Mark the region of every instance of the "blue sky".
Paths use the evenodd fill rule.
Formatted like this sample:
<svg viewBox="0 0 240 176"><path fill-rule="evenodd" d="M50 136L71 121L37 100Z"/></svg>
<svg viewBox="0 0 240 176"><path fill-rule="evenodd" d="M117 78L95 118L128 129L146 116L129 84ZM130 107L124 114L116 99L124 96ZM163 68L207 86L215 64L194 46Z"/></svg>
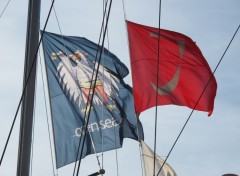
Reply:
<svg viewBox="0 0 240 176"><path fill-rule="evenodd" d="M178 176L218 176L228 173L234 173L240 175L240 120L239 116L240 112L240 78L240 33L239 31L215 74L218 85L215 107L212 116L208 117L206 112L195 111L167 161L175 170ZM213 71L234 33L240 23L240 0L201 0L169 0L162 2L161 24L162 28L182 33L192 38L198 45ZM25 51L26 21L28 4L27 0L23 0L20 4L15 1L11 1L6 11L0 19L0 51L2 55L0 63L0 152L2 152L21 94ZM63 35L83 36L97 43L99 35L102 15L102 1L92 0L84 2L75 0L70 3L63 0L59 0L54 4ZM42 85L39 66L37 81L36 105L33 160L32 175L52 175L52 170ZM191 111L189 108L170 105L158 107L157 153L164 158L168 153L182 127ZM122 1L113 1L110 17L108 35L109 37L109 50L115 54L130 68L128 47L122 5ZM158 1L128 0L125 4L127 19L134 22L155 27L158 27ZM119 175L129 176L136 175L141 175L141 168L138 143L127 138L122 148L117 151ZM18 116L4 160L0 169L0 175L14 175L16 171L19 124ZM143 112L140 116L145 132L145 140L153 149L154 131L154 108ZM107 176L117 175L115 151L111 151L104 154L104 164ZM92 155L84 159L81 166L80 175L87 175L98 170L96 158ZM43 0L40 26L43 28L51 0ZM60 33L53 12L46 30L50 32ZM69 165L58 170L59 176L72 174L74 165ZM0 0L0 12L8 0ZM124 81L131 85L131 74Z"/></svg>

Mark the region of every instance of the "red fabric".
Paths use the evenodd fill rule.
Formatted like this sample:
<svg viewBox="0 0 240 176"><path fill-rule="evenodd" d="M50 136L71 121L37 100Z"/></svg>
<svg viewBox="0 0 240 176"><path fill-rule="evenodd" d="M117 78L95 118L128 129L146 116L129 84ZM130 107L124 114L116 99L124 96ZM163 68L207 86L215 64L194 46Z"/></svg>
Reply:
<svg viewBox="0 0 240 176"><path fill-rule="evenodd" d="M182 106L186 106L190 108L203 111L207 111L209 116L210 116L213 110L217 86L216 80L215 79L208 64L197 45L188 37L182 34L176 32L160 29L160 45L159 49L160 53L159 62L158 81L158 87L157 85L157 75L158 53L158 43L159 29L137 24L127 21L127 25L129 38L129 42L131 63L133 86L133 92L136 112L139 114L143 111L156 105L156 95L159 95L157 105L162 105L173 104ZM212 78L199 102L196 107L195 106L208 81L212 76ZM161 90L156 94L156 90L154 86L161 88L165 85L165 92Z"/></svg>

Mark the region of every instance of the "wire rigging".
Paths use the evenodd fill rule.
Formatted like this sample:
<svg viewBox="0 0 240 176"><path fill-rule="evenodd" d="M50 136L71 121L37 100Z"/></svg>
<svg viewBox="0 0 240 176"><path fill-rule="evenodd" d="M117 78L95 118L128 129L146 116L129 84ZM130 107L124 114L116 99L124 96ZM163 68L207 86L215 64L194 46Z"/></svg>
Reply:
<svg viewBox="0 0 240 176"><path fill-rule="evenodd" d="M159 2L159 8L158 29L158 43L157 60L157 69L156 67L157 71L156 80L157 88L159 85L159 71L160 55L160 35L161 19L161 0ZM158 92L156 91L156 98L155 115L155 120L154 137L154 155L153 160L154 158L153 174L155 176L156 154L156 142L157 138L156 140L157 132L157 123L158 107L157 109L158 101Z"/></svg>
<svg viewBox="0 0 240 176"><path fill-rule="evenodd" d="M55 8L53 6L55 16L57 21L58 27L61 35L62 41L63 46L65 50L65 53L67 53L66 50L65 42L64 41L62 32L59 21L57 15ZM98 157L99 157L96 152L95 145L93 140L91 134L89 134L90 136L91 144L93 148L94 152L96 156L97 162L99 166L100 170L101 169L100 162ZM73 175L75 174L76 165L77 161L77 159L76 157L76 161L75 163ZM79 48L74 48L77 49ZM80 95L80 90L79 93ZM85 120L85 115L84 118ZM78 152L77 155L78 157ZM72 70L72 67L71 68Z"/></svg>
<svg viewBox="0 0 240 176"><path fill-rule="evenodd" d="M95 153L100 170L101 169L100 162L97 155L95 148L94 142L92 138L91 134L89 134L90 136L91 141L93 149ZM57 15L56 11L53 5L54 12L57 22L58 26L61 36L63 36L59 21ZM65 43L63 37L62 38L62 43L64 48L66 49ZM75 161L74 174L75 174L76 163ZM76 160L77 162L77 157ZM78 154L77 155L78 157Z"/></svg>
<svg viewBox="0 0 240 176"><path fill-rule="evenodd" d="M188 118L182 128L174 143L171 148L169 152L160 169L158 172L157 176L159 175L167 160L176 144L182 133L191 117L202 96L204 93L210 82L214 76L215 73L223 59L227 51L236 35L240 27L240 25L239 25L236 30L228 45L225 50L217 65L214 70L212 75L209 79L202 92L197 101Z"/></svg>
<svg viewBox="0 0 240 176"><path fill-rule="evenodd" d="M65 53L67 53L66 50L65 41L64 43L63 34L60 26L60 22L59 22L57 14L54 6L53 6L55 17L58 25L59 31L61 35L63 47L65 49ZM100 168L101 169L99 160L96 152L94 142L92 138L91 134L89 134L90 136L91 141L93 148L94 151L97 159L98 164ZM76 163L75 161L74 172L75 174ZM78 152L77 155L78 157ZM76 160L77 162L77 157ZM77 47L76 49L78 49ZM71 68L72 70L72 67ZM80 92L79 93L80 95Z"/></svg>
<svg viewBox="0 0 240 176"><path fill-rule="evenodd" d="M104 19L106 15L106 12L107 8L105 8L103 18L102 24L99 37L98 46L98 47L95 59L94 65L93 69L94 67L96 70L96 65L99 52L100 47L100 43L102 35L102 33L104 29ZM82 140L85 139L81 137L81 139L79 141L78 149L77 151L76 160L73 173L73 176L75 175L77 164L78 156L80 151L80 147L82 143ZM88 123L86 120L86 115L87 117L86 110L83 118L84 119L84 123L87 123L87 124L84 124L84 130L86 130L83 133L85 137L85 132L86 132ZM95 70L93 70L93 72L91 80L94 80L94 75ZM87 105L86 103L86 108L88 107L90 102L88 97ZM82 153L80 156L80 161L82 157ZM92 87L92 83L91 81L90 87ZM79 167L80 162L79 160L78 167ZM97 158L99 164L99 160L97 156ZM89 91L89 96L90 94L90 89ZM91 104L90 107L91 109ZM106 3L107 5L107 2ZM94 87L95 89L95 86ZM83 145L82 146L83 148Z"/></svg>
<svg viewBox="0 0 240 176"><path fill-rule="evenodd" d="M101 158L102 156L102 165L101 167L103 170L104 166L104 150L103 152L104 148L104 132L105 131L101 130L102 138L102 151L101 156L102 154ZM105 11L107 8L107 4L108 0L103 0L103 10L102 8L103 12L103 23L106 23L104 22L105 20ZM107 45L109 51L109 41L108 30L107 32ZM102 105L102 115L101 113L102 117L102 121L104 120L103 117L104 119L103 115L104 117L103 112L103 108L104 108ZM102 71L104 75L104 68L102 68L103 69ZM111 72L110 70L110 74L111 76ZM103 86L103 90L104 92L104 88ZM110 80L111 82L111 77ZM102 78L104 79L104 77ZM104 80L102 81L104 82ZM104 50L104 47L103 48ZM109 52L108 53L109 55ZM103 61L104 63L104 60ZM112 82L111 83L112 85ZM114 128L115 130L115 127Z"/></svg>
<svg viewBox="0 0 240 176"><path fill-rule="evenodd" d="M44 95L44 102L45 110L45 114L47 118L47 119L48 135L50 148L51 160L53 175L57 175L55 173L54 165L53 152L52 148L53 150L51 139L50 130L50 126L49 119L50 119L48 115L47 108L47 101L45 87L44 81L43 68L41 55L39 53L41 72L42 84Z"/></svg>
<svg viewBox="0 0 240 176"><path fill-rule="evenodd" d="M4 13L10 2L10 0L6 3L6 4L3 10L0 15L0 19Z"/></svg>
<svg viewBox="0 0 240 176"><path fill-rule="evenodd" d="M37 49L34 56L33 62L31 66L28 74L26 80L25 85L24 85L22 93L18 104L12 124L8 135L7 140L5 144L3 152L1 158L0 163L0 167L3 160L3 158L5 154L5 153L10 137L16 120L19 110L21 104L26 90L27 84L28 86L29 79L31 75L32 71L37 59L37 56L40 45L41 44L43 35L45 31L46 27L48 23L48 22L55 0L53 0L49 11L48 14L47 19L46 19L44 27L41 38L40 39L38 44Z"/></svg>
<svg viewBox="0 0 240 176"><path fill-rule="evenodd" d="M139 128L138 123L139 115L136 115L136 121L137 131L139 146L140 159L141 163L140 162L141 166L142 176L143 176L145 171L143 165L144 160L143 160L141 148L141 142L139 138L140 134L139 136L139 131L138 126ZM122 0L122 6L124 17L125 23L126 35L128 46L129 46L129 36L128 38L127 26L127 22L126 24L127 19L127 15L126 13L124 0ZM130 54L130 47L129 47L128 48L128 53L130 56L129 52Z"/></svg>
<svg viewBox="0 0 240 176"><path fill-rule="evenodd" d="M78 147L77 151L76 160L74 168L73 175L74 176L76 171L77 166L77 162L79 154L82 141L83 137L82 139L82 135L81 138L80 138ZM86 125L87 121L86 122L87 114L86 112L88 111L85 111L83 119L84 119L84 125L83 123L84 128L82 128L86 131L83 132L84 137L85 136L85 132L88 130L87 127L89 125ZM91 139L92 145L95 152L98 164L101 170L100 163L100 162L95 150L94 144L92 138ZM98 47L97 53L95 59L94 67L92 68L96 68L97 58L99 52L99 48ZM85 108L86 110L88 106L90 106L90 110L91 108L91 104L89 105L90 102L89 103L89 99L88 99L86 104L86 108ZM93 70L93 72L91 80L94 80L94 77L93 79L95 72L94 74L95 70ZM99 39L98 46L99 46L102 30L101 28L100 38ZM92 81L90 84L90 87L92 87ZM89 89L88 95L90 95L90 91ZM91 138L91 134L89 132L89 134ZM83 145L84 145L83 143L82 147L83 149ZM96 76L97 78L97 75ZM95 89L95 86L94 87Z"/></svg>
<svg viewBox="0 0 240 176"><path fill-rule="evenodd" d="M114 135L115 139L114 137L115 143L115 154L116 168L117 166L116 170L117 176L119 176L119 170L118 155L117 143L116 126L114 126L114 131L115 137ZM106 33L107 37L106 35L107 41L107 47L108 51L110 50L109 39L108 27L106 25ZM102 1L106 3L103 3L104 8L107 8L107 0L104 0ZM112 80L111 82L112 76L112 72L110 69L110 74L111 78L110 79L111 83L110 83L112 86ZM102 153L102 169L103 167L103 151ZM109 55L109 51L107 54ZM102 133L104 136L103 132L102 130ZM103 139L102 137L102 141L103 143ZM115 95L114 96L116 99ZM112 99L111 101L113 101ZM112 61L112 58L111 59Z"/></svg>
<svg viewBox="0 0 240 176"><path fill-rule="evenodd" d="M85 131L83 135L83 144L81 150L80 157L78 165L77 174L78 175L81 163L82 154L83 150L84 143L85 141L87 128L89 121L89 119L91 111L89 111L88 115L87 122L84 129ZM94 97L96 83L97 79L96 80L98 73L100 64L98 64L97 67L95 77L96 78L91 80L94 80L93 88L93 92L90 98L90 108L91 108L93 100L93 95ZM108 24L109 17L111 9L112 1L113 0L111 0L109 6L106 20L106 24L105 25L107 26ZM106 33L106 29L108 28L106 27L105 27L103 31L104 31L103 33L103 37L101 46L102 46L103 48L105 39ZM101 48L99 56L98 63L101 63L102 55L102 51L103 51ZM93 71L92 78L94 77L95 68ZM102 26L103 28L103 23ZM86 115L86 112L85 113Z"/></svg>
<svg viewBox="0 0 240 176"><path fill-rule="evenodd" d="M61 36L62 34L62 30L61 29L59 20L54 6L53 7L54 13L58 26ZM53 0L51 0L51 1L52 1Z"/></svg>

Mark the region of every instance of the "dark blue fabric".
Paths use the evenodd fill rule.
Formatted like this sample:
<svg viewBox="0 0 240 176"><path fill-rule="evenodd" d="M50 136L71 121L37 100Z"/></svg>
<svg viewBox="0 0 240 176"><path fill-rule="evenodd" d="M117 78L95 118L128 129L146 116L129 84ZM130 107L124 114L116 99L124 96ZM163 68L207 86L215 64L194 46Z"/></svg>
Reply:
<svg viewBox="0 0 240 176"><path fill-rule="evenodd" d="M86 104L83 100L82 88L79 85L78 75L76 75L80 69L77 64L70 59L67 58L77 50L86 54L89 68L93 69L98 46L94 43L85 38L63 36L51 33L45 32L43 36L43 45L46 67L50 100L51 111L53 124L54 138L56 155L57 167L58 168L70 163L76 161L76 158L79 141L83 135L81 133L81 129L83 132L84 119L84 115L86 108ZM100 152L120 148L123 143L123 138L131 138L135 140L143 139L143 132L142 125L135 114L132 92L131 87L124 83L123 79L129 72L126 66L113 54L104 48L101 65L104 67L105 73L112 74L112 79L115 84L109 94L107 100L100 103L93 102L93 103L90 113L88 129L84 146L82 158L90 154L94 153L92 142L93 141L96 152ZM68 77L67 72L59 55L53 59L52 53L56 54L60 51L66 55L64 62L70 63L71 67L76 70L75 72L67 71L76 76L71 80L73 80L75 87L66 81ZM95 92L94 96L101 97L100 93ZM103 83L104 85L104 78L99 77ZM79 94L75 95L77 91Z"/></svg>

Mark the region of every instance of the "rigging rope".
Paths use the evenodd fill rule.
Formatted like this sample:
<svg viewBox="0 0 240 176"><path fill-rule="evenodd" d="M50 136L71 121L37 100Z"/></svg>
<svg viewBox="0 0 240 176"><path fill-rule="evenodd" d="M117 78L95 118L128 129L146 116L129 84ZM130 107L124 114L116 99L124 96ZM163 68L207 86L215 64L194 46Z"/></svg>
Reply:
<svg viewBox="0 0 240 176"><path fill-rule="evenodd" d="M84 124L84 127L85 131L83 133L84 137L80 139L79 142L78 151L76 157L76 161L77 161L80 150L81 142L82 144L82 139L85 140L84 138L85 138L85 133L87 129L88 131L87 127L88 123L88 121L86 121L86 118L89 119L89 115L91 114L88 114L88 118L86 117L87 115L85 110L84 118L83 116L84 120L84 122L87 123L87 124ZM100 35L98 43L98 49L96 55L94 64L94 68L96 68L96 65L99 51L100 45L99 46L101 38L103 29L104 29L104 17L103 20L101 28ZM73 170L73 175L75 175L76 168L77 162L75 162L74 171ZM80 156L80 160L78 164L78 168L80 167L82 154ZM95 70L93 70L92 78L91 80L95 79L93 78L95 73ZM88 97L88 100L86 106L87 108L89 105L90 102ZM106 9L105 7L105 11L103 16L105 17L106 13ZM92 86L92 81L90 86L91 88ZM90 109L92 105L90 103L90 105ZM97 156L98 164L99 162L98 158ZM89 91L89 96L90 94L90 89ZM100 56L101 58L101 53ZM95 85L94 88L95 90ZM102 53L102 50L101 51ZM98 66L99 68L99 65ZM96 75L97 77L97 74ZM96 79L95 80L96 82ZM94 95L94 92L93 93Z"/></svg>
<svg viewBox="0 0 240 176"><path fill-rule="evenodd" d="M54 7L54 11L55 15L58 25L59 30L61 35L63 48L65 48L65 53L67 53L66 50L66 48L63 36L60 25L57 15L55 8ZM99 162L100 163L96 152L94 142L92 138L91 134L89 134L90 136L90 138L94 152L96 156L99 166L100 166ZM73 175L75 175L75 172L77 160L78 157L77 158L76 156L76 160L74 168ZM78 150L79 151L80 144L79 143ZM78 154L77 152L77 156L78 156L79 152ZM77 49L79 48L74 48ZM85 120L85 115L84 118ZM72 47L74 47L73 45ZM72 67L71 68L72 70ZM80 92L79 93L80 95Z"/></svg>
<svg viewBox="0 0 240 176"><path fill-rule="evenodd" d="M232 42L236 35L240 27L240 24L237 28L237 29L234 34L225 50L217 65L214 70L212 75L209 79L202 92L197 101L188 118L182 128L174 143L171 148L169 152L160 169L158 172L157 176L159 175L162 169L171 153L177 142L186 126L192 115L202 96L210 82L212 78L213 78L216 71L223 59L223 58L225 55Z"/></svg>
<svg viewBox="0 0 240 176"><path fill-rule="evenodd" d="M104 132L105 131L101 130L102 138L102 155L101 153L102 157L101 155L102 159L102 165L101 167L103 170L104 166L103 168L104 164L104 151L103 153L104 145ZM103 0L103 10L102 8L103 12L103 18L102 16L103 20L103 24L105 20L105 11L107 8L107 4L108 0ZM109 49L109 41L108 30L107 32L107 37L108 51ZM102 108L102 121L104 120L103 117L103 105ZM103 69L102 71L104 76L104 68L102 68ZM111 72L110 70L110 74L111 76ZM104 92L104 88L103 86L103 90ZM111 77L110 80L111 82ZM112 86L112 81L111 84ZM104 79L104 77L102 78ZM104 82L104 80L102 81ZM109 55L109 52L108 53Z"/></svg>
<svg viewBox="0 0 240 176"><path fill-rule="evenodd" d="M158 88L159 85L159 71L160 55L160 36L161 20L161 0L159 2L159 8L158 29L158 43L157 60L157 71L156 82ZM155 176L155 172L156 158L156 142L157 138L156 140L157 132L157 121L158 107L157 109L158 103L158 92L156 90L156 98L155 115L155 121L154 138L154 155L153 160L154 158L153 174Z"/></svg>
<svg viewBox="0 0 240 176"><path fill-rule="evenodd" d="M91 135L89 132L91 142L92 144L93 149L95 153L100 170L101 168L100 163L95 149L95 145ZM57 15L56 11L53 5L54 12L57 22L58 26L61 36L63 36L59 21ZM62 38L62 43L64 48L66 49L65 43L63 37ZM76 162L75 163L73 175L75 174L75 170L77 161L77 157L76 159ZM78 157L78 152L77 155ZM78 49L77 47L76 49ZM66 54L66 51L65 52ZM80 92L79 93L80 95Z"/></svg>
<svg viewBox="0 0 240 176"><path fill-rule="evenodd" d="M139 146L139 150L140 156L141 166L142 176L143 176L145 171L143 166L143 162L144 162L142 157L141 144L140 140L139 139L139 134L138 123L137 119L139 119L139 117L140 116L136 115L136 121L137 131ZM128 46L129 46L129 37L128 39L127 25L126 23L127 19L127 15L126 13L124 0L122 0L122 4L124 16L125 23L126 35ZM130 57L130 47L129 47L128 48L128 54Z"/></svg>
<svg viewBox="0 0 240 176"><path fill-rule="evenodd" d="M122 3L124 15L125 22L127 18L127 17L126 13L124 0L122 0Z"/></svg>
<svg viewBox="0 0 240 176"><path fill-rule="evenodd" d="M3 10L0 15L0 19L8 6L10 2L10 0L9 0L5 6Z"/></svg>
<svg viewBox="0 0 240 176"><path fill-rule="evenodd" d="M93 93L91 94L90 103L90 108L92 107L93 97L95 92L95 88L97 80L96 78L97 78L98 73L100 64L97 65L95 80L94 79L93 89ZM89 122L89 119L91 111L89 111L86 125L85 126L84 131L85 131L83 135L83 143L84 144L86 136L87 127ZM106 26L108 25L109 16L110 14L112 2L112 0L110 0L110 3L107 15L106 22ZM83 150L83 145L82 145L80 156L80 157L78 165L77 175L78 175L81 163L81 161ZM101 45L103 48L106 34L106 27L105 27L103 31L104 31L103 34L102 45ZM101 48L100 52L99 59L98 63L101 63L102 53L103 50ZM93 80L95 70L93 70L92 79ZM102 23L102 26L101 31L102 31L104 23L103 25ZM87 101L87 105L88 103L89 101ZM85 114L86 116L86 112L85 110ZM97 60L97 55L96 58ZM90 94L90 89L89 92ZM89 100L89 98L87 99ZM91 83L92 85L92 82Z"/></svg>
<svg viewBox="0 0 240 176"><path fill-rule="evenodd" d="M8 135L7 140L5 144L3 152L1 158L0 163L0 167L3 160L3 156L4 158L5 153L10 137L16 120L19 110L21 104L24 96L25 94L26 88L33 69L37 59L37 56L40 45L42 41L42 38L44 33L50 16L54 2L56 0L53 0L49 11L48 14L47 19L46 19L42 35L39 41L36 52L35 53L32 65L31 66L28 74L26 80L25 85L24 85L22 93L18 104L12 124Z"/></svg>
<svg viewBox="0 0 240 176"><path fill-rule="evenodd" d="M116 126L114 126L114 131L115 137L114 135L115 139L114 137L115 141L115 150L116 166L117 167L116 170L117 176L119 176L119 171L118 156L117 142L116 133ZM107 45L108 51L110 50L109 39L108 27L106 25L106 30L107 34L106 32L107 38L106 36L107 40ZM112 86L112 72L110 69L110 81L111 81L110 85ZM103 3L105 9L106 7L107 9L107 0L103 0L103 2L105 1L104 5ZM102 153L102 169L103 167L103 151ZM116 95L112 95L116 98ZM109 55L109 51L107 54ZM112 98L111 101L113 101ZM103 131L102 132L103 134ZM103 143L103 140L102 141Z"/></svg>
<svg viewBox="0 0 240 176"><path fill-rule="evenodd" d="M106 7L104 12L103 19L103 20L101 28L100 35L98 43L98 48L95 59L94 68L96 68L96 65L99 51L100 47L100 41L102 36L102 32L104 28L104 19L106 15L106 9L107 9ZM77 155L76 160L77 161L78 156L79 154L80 148L82 141L83 138L81 138L79 142L78 151L76 157ZM76 168L77 162L76 162L75 163L73 175L75 175ZM97 158L100 169L101 169L100 164L98 157L96 153L96 152L95 150L96 158ZM87 122L86 119L86 115L87 115L85 111L84 118L86 123ZM92 80L95 78L93 78L95 70L93 70L92 79ZM87 108L89 105L89 98L86 106ZM85 130L85 131L89 129L84 128ZM88 117L87 119L89 119L89 115L88 113ZM85 124L83 125L87 127L87 125ZM101 55L100 53L100 57L102 57L102 54ZM91 107L93 105L90 105L90 109ZM91 135L89 132L90 138L91 136ZM103 49L102 51L101 49L101 53L102 53ZM94 77L97 77L97 73L96 76ZM83 134L85 135L84 131ZM94 94L93 92L92 96ZM80 163L80 162L78 163L79 165ZM91 138L92 141L93 143L93 141ZM98 62L100 62L99 60ZM90 87L92 87L91 85ZM107 5L107 2L106 3ZM91 83L92 85L92 82Z"/></svg>
<svg viewBox="0 0 240 176"><path fill-rule="evenodd" d="M51 161L52 165L53 175L58 175L58 172L57 174L55 173L54 164L53 153L53 149L51 139L50 130L50 126L49 119L50 119L48 115L47 109L47 105L46 94L44 81L43 70L42 59L40 54L39 53L41 72L42 83L44 95L44 101L45 111L47 119L48 135L49 141L51 157Z"/></svg>
<svg viewBox="0 0 240 176"><path fill-rule="evenodd" d="M62 40L63 48L65 48L65 53L67 53L66 50L65 42L64 41L62 32L59 21L57 15L55 8L53 6L55 16L57 21L58 26L61 36ZM94 142L92 138L91 134L89 134L90 136L91 141L93 148L94 151L97 159L99 165L99 162L97 154L95 148ZM76 164L75 162L75 166L76 168ZM74 167L74 171L75 173L75 169ZM79 93L80 95L80 90ZM77 47L76 49L78 49ZM70 62L69 60L68 62ZM71 68L72 70L72 67ZM77 159L76 160L77 162Z"/></svg>
<svg viewBox="0 0 240 176"><path fill-rule="evenodd" d="M54 6L53 6L54 14L57 22L59 30L62 37L62 31L60 26L60 23L59 23L58 17ZM51 0L52 1L52 0ZM64 43L63 44L64 44ZM64 46L65 46L65 45Z"/></svg>

